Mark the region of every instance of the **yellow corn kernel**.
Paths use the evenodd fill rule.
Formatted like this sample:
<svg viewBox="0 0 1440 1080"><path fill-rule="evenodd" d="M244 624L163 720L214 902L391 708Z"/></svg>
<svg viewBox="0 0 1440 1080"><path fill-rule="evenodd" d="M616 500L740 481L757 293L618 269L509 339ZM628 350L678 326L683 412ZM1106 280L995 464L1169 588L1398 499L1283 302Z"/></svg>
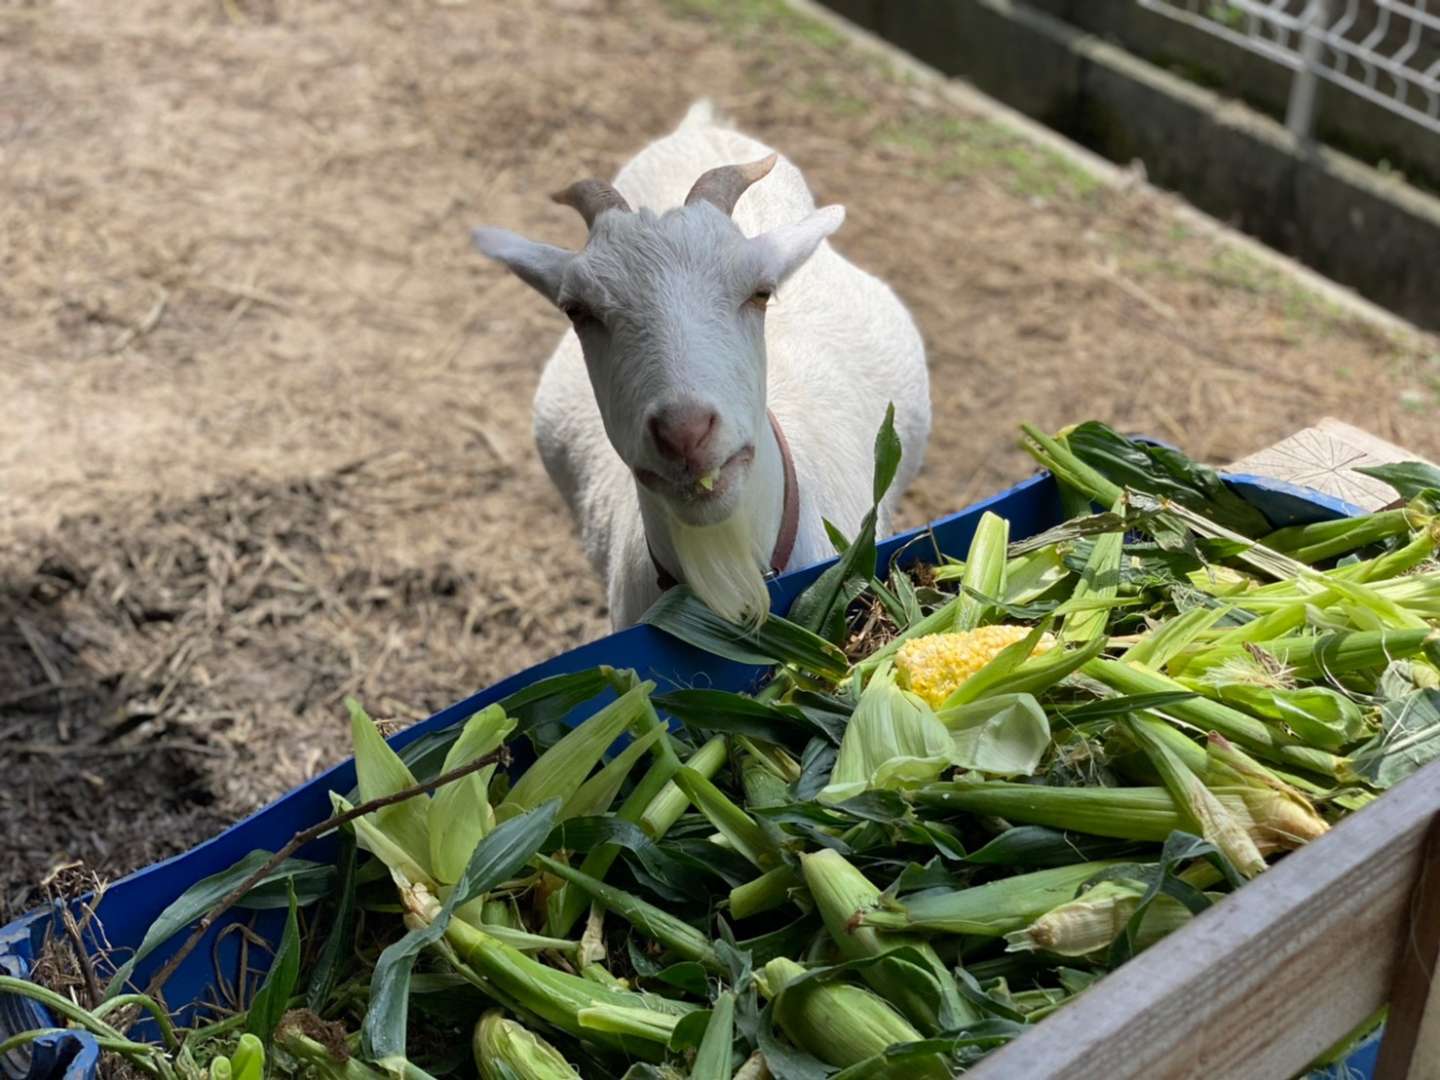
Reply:
<svg viewBox="0 0 1440 1080"><path fill-rule="evenodd" d="M1006 624L996 624L962 632L933 634L915 638L904 643L896 655L896 666L906 687L938 709L953 692L1005 648L1025 638L1032 630L1028 627ZM1044 634L1035 648L1037 653L1045 652L1054 645L1053 636Z"/></svg>

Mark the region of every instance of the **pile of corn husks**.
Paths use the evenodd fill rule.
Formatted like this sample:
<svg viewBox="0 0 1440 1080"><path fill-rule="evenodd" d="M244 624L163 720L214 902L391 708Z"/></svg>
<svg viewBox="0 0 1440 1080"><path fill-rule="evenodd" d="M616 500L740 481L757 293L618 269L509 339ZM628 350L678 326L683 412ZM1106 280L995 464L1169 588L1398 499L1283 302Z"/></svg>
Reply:
<svg viewBox="0 0 1440 1080"><path fill-rule="evenodd" d="M317 886L314 864L287 863L307 930L292 916L280 957L262 993L263 1017L205 1030L188 1049L194 1070L222 1080L235 1034L248 1025L278 1072L363 1080L382 1072L548 1080L561 1077L822 1078L949 1077L1063 1006L1086 987L1440 754L1440 473L1417 464L1377 470L1401 498L1377 514L1276 530L1211 472L1169 449L1136 443L1092 422L1052 438L1026 428L1027 447L1060 481L1070 520L1038 537L1015 536L1003 517L983 515L964 561L938 560L913 544L899 566L875 565L874 515L788 613L751 630L723 623L683 587L667 593L646 621L701 648L766 671L749 696L704 687L659 692L644 672L595 670L543 681L396 755L357 706L353 719L361 801L399 791L506 745L514 759L356 820L339 869ZM888 424L877 441L876 500L893 477L898 448ZM561 719L594 697L606 703L572 730Z"/></svg>

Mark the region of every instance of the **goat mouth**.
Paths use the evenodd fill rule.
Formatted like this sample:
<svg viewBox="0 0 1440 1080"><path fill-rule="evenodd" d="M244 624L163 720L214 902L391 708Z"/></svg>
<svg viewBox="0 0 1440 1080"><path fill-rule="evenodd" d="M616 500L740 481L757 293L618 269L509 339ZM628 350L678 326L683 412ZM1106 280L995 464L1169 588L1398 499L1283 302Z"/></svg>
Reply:
<svg viewBox="0 0 1440 1080"><path fill-rule="evenodd" d="M753 461L755 453L753 445L746 445L726 459L720 466L698 476L687 470L675 478L663 476L651 470L640 468L634 470L636 478L642 485L658 494L678 502L700 504L718 501L728 495L741 474Z"/></svg>

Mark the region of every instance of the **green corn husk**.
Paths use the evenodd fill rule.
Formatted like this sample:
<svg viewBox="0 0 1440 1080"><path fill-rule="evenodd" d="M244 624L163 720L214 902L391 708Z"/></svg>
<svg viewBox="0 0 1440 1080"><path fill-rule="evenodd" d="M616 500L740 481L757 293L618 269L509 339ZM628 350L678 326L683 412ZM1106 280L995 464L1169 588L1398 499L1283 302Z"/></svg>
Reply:
<svg viewBox="0 0 1440 1080"><path fill-rule="evenodd" d="M913 947L924 960L939 989L939 1001L924 993L913 964L898 958L886 959L859 972L875 992L895 1007L925 1035L937 1035L943 1028L940 1008L946 1005L961 1024L981 1020L980 1013L960 996L947 967L924 938L876 930L857 921L859 915L878 904L882 892L836 850L824 849L801 856L803 875L810 894L843 958L850 960L878 957L902 947Z"/></svg>
<svg viewBox="0 0 1440 1080"><path fill-rule="evenodd" d="M1040 825L1097 836L1162 844L1171 832L1188 828L1166 787L1063 788L1001 781L956 780L927 785L909 796L916 803L931 807L995 816L1016 824ZM1227 812L1238 816L1262 854L1291 849L1318 835L1316 815L1279 798L1273 798L1248 785L1218 784L1212 789Z"/></svg>
<svg viewBox="0 0 1440 1080"><path fill-rule="evenodd" d="M484 981L488 993L576 1036L591 1036L615 1048L652 1057L657 1052L646 1043L665 1043L680 1017L694 1010L695 1006L666 998L609 989L588 979L552 968L518 951L460 919L451 918L443 936L460 960ZM580 1014L586 1010L605 1007L650 1013L646 1025L631 1024L632 1030L610 1032L586 1023ZM439 911L439 902L422 888L414 885L402 889L402 898L411 916L419 924L428 924ZM649 1033L635 1038L635 1029Z"/></svg>
<svg viewBox="0 0 1440 1080"><path fill-rule="evenodd" d="M1021 429L1026 439L1022 441L1022 447L1055 476L1057 480L1103 506L1114 506L1124 495L1124 490L1070 451L1068 447L1030 424L1022 424Z"/></svg>
<svg viewBox="0 0 1440 1080"><path fill-rule="evenodd" d="M569 732L536 760L512 787L504 800L496 809L496 820L501 822L532 809L553 798L566 799L583 783L605 752L628 727L653 714L648 700L655 683L645 682L634 687Z"/></svg>
<svg viewBox="0 0 1440 1080"><path fill-rule="evenodd" d="M1301 635L1250 643L1250 647L1262 650L1298 679L1317 680L1366 669L1380 670L1390 661L1410 658L1422 652L1440 652L1440 632L1428 627L1411 629L1359 631L1318 635ZM1197 677L1228 662L1244 660L1248 657L1244 646L1227 646L1209 650L1188 660L1181 672L1189 677Z"/></svg>
<svg viewBox="0 0 1440 1080"><path fill-rule="evenodd" d="M731 889L729 897L729 906L734 919L743 919L783 905L790 900L794 891L803 887L803 881L790 866L783 864L751 880Z"/></svg>
<svg viewBox="0 0 1440 1080"><path fill-rule="evenodd" d="M1069 901L1084 882L1119 862L1110 860L1090 862L1021 874L961 890L923 892L901 903L898 910L886 908L868 912L862 919L863 924L882 929L995 937L1023 928L1060 904Z"/></svg>
<svg viewBox="0 0 1440 1080"><path fill-rule="evenodd" d="M674 780L677 785L734 849L759 869L770 870L781 861L781 853L766 834L744 810L738 806L706 777L691 769L683 767L675 772Z"/></svg>
<svg viewBox="0 0 1440 1080"><path fill-rule="evenodd" d="M495 825L495 817L489 802L488 789L495 770L493 764L436 790L428 804L426 818L429 841L430 864L437 880L447 885L458 881L474 848ZM498 749L514 729L515 724L498 705L491 705L469 719L444 759L441 773L449 772Z"/></svg>
<svg viewBox="0 0 1440 1080"><path fill-rule="evenodd" d="M1363 710L1350 699L1326 687L1316 686L1287 689L1243 683L1219 683L1186 678L1181 680L1187 687L1260 718L1283 725L1310 744L1323 749L1337 751L1360 740L1371 732Z"/></svg>
<svg viewBox="0 0 1440 1080"><path fill-rule="evenodd" d="M625 919L640 930L685 959L695 961L716 972L722 971L724 967L709 938L689 924L632 894L606 884L560 861L538 854L535 860L544 870L578 887L594 901Z"/></svg>
<svg viewBox="0 0 1440 1080"><path fill-rule="evenodd" d="M867 990L839 981L812 979L797 983L806 969L784 957L771 960L763 970L763 988L773 1002L775 1019L788 1038L796 1045L831 1065L843 1067L863 1062L895 1044L920 1040L921 1034L880 997ZM949 1080L950 1071L938 1053L932 1063L927 1059L913 1065L911 1075L922 1080Z"/></svg>
<svg viewBox="0 0 1440 1080"><path fill-rule="evenodd" d="M1311 563L1348 552L1396 536L1408 535L1413 529L1424 526L1406 509L1396 509L1354 517L1283 528L1261 538L1260 542L1269 548L1306 563Z"/></svg>
<svg viewBox="0 0 1440 1080"><path fill-rule="evenodd" d="M1100 883L1077 898L1056 907L1022 929L1005 934L1007 952L1039 952L1068 957L1082 957L1108 948L1125 930L1146 890L1141 883L1122 880L1108 880ZM1162 893L1154 899L1143 916L1136 938L1136 951L1141 951L1190 921L1193 915L1181 902Z"/></svg>
<svg viewBox="0 0 1440 1080"><path fill-rule="evenodd" d="M1166 713L1203 731L1214 730L1264 756L1285 764L1334 777L1338 776L1341 766L1340 759L1330 753L1300 744L1298 740L1236 709L1202 698L1171 703L1165 709ZM1095 658L1084 664L1083 672L1122 694L1138 694L1189 690L1184 684L1141 665Z"/></svg>
<svg viewBox="0 0 1440 1080"><path fill-rule="evenodd" d="M655 755L650 767L615 814L619 819L638 824L655 838L664 834L685 811L688 801L673 783L673 774L680 764L669 739L662 739L654 745ZM577 890L563 887L550 896L547 905L547 932L557 935L567 935L584 911L588 898ZM591 877L601 881L619 854L619 846L607 843L598 846L586 854L580 869ZM691 765L704 776L713 775L726 758L725 739L716 737L692 756ZM645 703L646 719L652 730L664 727L648 698Z"/></svg>
<svg viewBox="0 0 1440 1080"><path fill-rule="evenodd" d="M1139 663L1158 670L1167 666L1172 658L1178 655L1233 609L1230 605L1217 605L1212 607L1196 607L1169 620L1144 636L1121 655L1120 661Z"/></svg>
<svg viewBox="0 0 1440 1080"><path fill-rule="evenodd" d="M228 1057L220 1055L212 1059L209 1064L208 1071L209 1080L232 1080L232 1066Z"/></svg>
<svg viewBox="0 0 1440 1080"><path fill-rule="evenodd" d="M1118 592L1124 535L1119 531L1100 534L1095 538L1093 548L1071 598L1071 602L1114 599ZM1109 614L1105 608L1092 610L1078 610L1064 617L1057 639L1063 644L1085 644L1103 636ZM1116 513L1123 511L1123 501L1112 507Z"/></svg>
<svg viewBox="0 0 1440 1080"><path fill-rule="evenodd" d="M258 1036L248 1032L240 1036L236 1049L231 1058L233 1080L262 1080L265 1072L266 1053L264 1045Z"/></svg>
<svg viewBox="0 0 1440 1080"><path fill-rule="evenodd" d="M1199 835L1216 846L1243 876L1254 877L1266 869L1265 861L1244 823L1224 805L1195 772L1159 737L1150 729L1152 725L1167 726L1160 722L1126 717L1123 722L1133 739L1147 755L1159 774L1189 832Z"/></svg>
<svg viewBox="0 0 1440 1080"><path fill-rule="evenodd" d="M600 815L607 811L639 758L650 750L660 739L669 737L666 729L661 725L634 739L617 755L598 770L565 801L556 820L561 821L569 818Z"/></svg>
<svg viewBox="0 0 1440 1080"><path fill-rule="evenodd" d="M899 688L893 668L886 663L872 675L846 727L830 781L817 797L822 802L840 802L872 788L902 788L936 779L950 763L951 737L925 701L912 692Z"/></svg>
<svg viewBox="0 0 1440 1080"><path fill-rule="evenodd" d="M964 566L961 582L963 586L987 597L998 598L1004 594L1007 565L1006 553L1009 537L1009 524L1006 519L986 510L978 523ZM951 629L956 631L973 629L979 626L991 609L982 602L962 589Z"/></svg>
<svg viewBox="0 0 1440 1080"><path fill-rule="evenodd" d="M689 1080L732 1080L732 1048L734 1033L735 993L726 991L718 995L690 1071Z"/></svg>
<svg viewBox="0 0 1440 1080"><path fill-rule="evenodd" d="M506 1018L500 1010L493 1010L483 1015L475 1027L472 1039L473 1056L482 1080L579 1080L580 1074L557 1049L516 1021Z"/></svg>
<svg viewBox="0 0 1440 1080"><path fill-rule="evenodd" d="M674 825L690 806L690 800L673 780L668 780L663 788L644 809L638 821L641 828L653 838L660 838ZM707 779L713 777L726 760L728 751L725 738L717 735L696 751L686 763L687 767Z"/></svg>
<svg viewBox="0 0 1440 1080"><path fill-rule="evenodd" d="M1077 648L1054 647L1033 656L1034 646L1039 642L1046 624L1041 622L1022 641L1009 646L963 683L945 701L939 710L943 714L961 705L980 700L1014 694L1039 695L1101 655L1108 640L1102 636L1090 640Z"/></svg>
<svg viewBox="0 0 1440 1080"><path fill-rule="evenodd" d="M413 880L434 880L430 860L430 838L427 817L431 800L424 795L416 795L397 804L385 807L356 821L353 825L359 846L392 865L404 862L413 873ZM356 701L346 698L350 712L359 799L364 802L413 788L416 783L413 774L381 735L370 718Z"/></svg>

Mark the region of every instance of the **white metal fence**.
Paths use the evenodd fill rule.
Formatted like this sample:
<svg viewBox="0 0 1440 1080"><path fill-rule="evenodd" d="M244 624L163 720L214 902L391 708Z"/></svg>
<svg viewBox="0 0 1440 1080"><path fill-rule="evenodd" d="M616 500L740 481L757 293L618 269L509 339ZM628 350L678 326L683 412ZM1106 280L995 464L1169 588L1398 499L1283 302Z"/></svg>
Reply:
<svg viewBox="0 0 1440 1080"><path fill-rule="evenodd" d="M1308 138L1313 128L1317 80L1324 80L1410 120L1431 133L1440 134L1440 0L1134 0L1143 7L1195 26L1293 70L1286 124L1297 136Z"/></svg>

